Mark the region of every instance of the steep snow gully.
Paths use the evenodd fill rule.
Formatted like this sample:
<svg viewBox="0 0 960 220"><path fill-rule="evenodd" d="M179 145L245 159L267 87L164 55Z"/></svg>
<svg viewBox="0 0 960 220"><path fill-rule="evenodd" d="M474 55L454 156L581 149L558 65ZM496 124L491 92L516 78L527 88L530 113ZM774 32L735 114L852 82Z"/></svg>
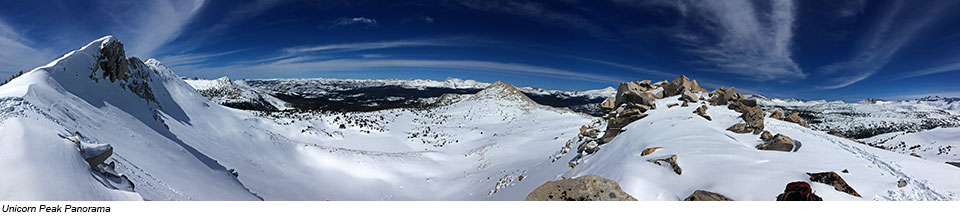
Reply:
<svg viewBox="0 0 960 220"><path fill-rule="evenodd" d="M774 200L787 182L807 180L824 200L956 200L960 187L960 169L944 163L890 151L810 128L800 117L766 108L730 87L708 91L683 75L671 81L652 82L648 80L622 83L620 87L577 93L514 87L504 82L486 83L458 80L435 81L299 79L295 80L211 81L194 80L189 84L158 61L126 57L121 42L108 35L0 86L0 200L522 200L530 198L550 199L655 200ZM325 94L325 88L340 89L368 86L475 89L475 94L445 94L416 100L424 105L363 111L342 111L303 109L272 97L277 94ZM607 98L596 109L600 117L542 104L527 95L540 93L558 97ZM857 193L836 191L836 184L812 181L808 173L833 172ZM244 110L223 106L238 100L263 106L262 110ZM347 96L361 103L363 94L344 93L324 98L328 103ZM553 195L556 186L571 186L567 195ZM603 195L581 190L604 189Z"/></svg>

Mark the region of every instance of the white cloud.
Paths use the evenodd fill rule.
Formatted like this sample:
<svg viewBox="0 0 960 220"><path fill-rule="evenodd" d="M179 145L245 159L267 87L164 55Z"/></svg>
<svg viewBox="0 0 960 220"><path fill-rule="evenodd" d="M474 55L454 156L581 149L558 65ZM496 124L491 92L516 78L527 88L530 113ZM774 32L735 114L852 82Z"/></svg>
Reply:
<svg viewBox="0 0 960 220"><path fill-rule="evenodd" d="M175 39L180 35L183 28L199 10L204 3L204 0L190 0L186 1L153 1L144 4L149 5L149 10L139 12L132 18L143 18L133 20L132 28L130 34L134 37L126 51L133 56L152 57L157 49Z"/></svg>
<svg viewBox="0 0 960 220"><path fill-rule="evenodd" d="M899 74L895 79L896 80L916 77L947 72L960 71L960 62L956 63L953 63L932 67L917 70L903 73Z"/></svg>
<svg viewBox="0 0 960 220"><path fill-rule="evenodd" d="M247 50L248 49L242 49L238 50L214 53L195 53L166 56L157 59L167 66L175 66L201 63L209 61L212 58L233 54Z"/></svg>
<svg viewBox="0 0 960 220"><path fill-rule="evenodd" d="M698 63L710 66L708 70L733 74L757 80L773 80L802 79L807 76L793 60L791 48L793 33L793 25L796 15L796 8L792 0L779 0L771 1L768 8L763 8L747 0L725 0L721 1L701 0L673 1L674 6L685 16L688 26L682 26L674 31L674 36L684 50L698 57Z"/></svg>
<svg viewBox="0 0 960 220"><path fill-rule="evenodd" d="M290 53L319 52L341 52L366 50L385 49L392 48L413 47L436 46L450 46L467 45L466 43L451 39L425 39L423 40L401 40L391 41L371 42L355 43L333 44L315 46L301 47L287 48L282 51Z"/></svg>
<svg viewBox="0 0 960 220"><path fill-rule="evenodd" d="M359 25L366 28L375 28L379 27L377 22L375 19L363 17L356 17L352 18L342 17L333 21L327 28L332 29L340 27L356 25Z"/></svg>
<svg viewBox="0 0 960 220"><path fill-rule="evenodd" d="M318 73L334 71L360 71L381 68L413 68L458 71L511 74L515 74L564 79L571 79L598 82L614 83L622 81L622 79L606 76L524 64L483 61L463 60L421 60L399 59L380 59L376 60L360 59L342 59L300 62L303 59L293 60L286 59L275 62L259 65L234 65L219 67L184 66L174 69L179 72L187 72L203 74L221 74L225 73L238 74L270 74L303 73L307 71Z"/></svg>
<svg viewBox="0 0 960 220"><path fill-rule="evenodd" d="M883 17L876 23L870 32L865 35L859 42L863 42L858 46L856 54L849 60L828 65L821 68L820 73L827 75L839 75L818 86L823 89L832 89L845 87L868 78L883 68L901 48L914 38L919 31L933 22L935 17L943 11L944 6L932 4L928 6L914 5L919 7L909 7L912 5L906 5L901 1L897 1L885 12Z"/></svg>
<svg viewBox="0 0 960 220"><path fill-rule="evenodd" d="M162 0L142 2L101 0L96 2L98 12L91 12L91 17L80 17L71 19L97 20L97 15L108 21L95 24L94 29L103 35L111 34L117 37L126 45L127 56L150 57L156 55L157 50L180 36L184 28L201 9L205 2L204 0Z"/></svg>

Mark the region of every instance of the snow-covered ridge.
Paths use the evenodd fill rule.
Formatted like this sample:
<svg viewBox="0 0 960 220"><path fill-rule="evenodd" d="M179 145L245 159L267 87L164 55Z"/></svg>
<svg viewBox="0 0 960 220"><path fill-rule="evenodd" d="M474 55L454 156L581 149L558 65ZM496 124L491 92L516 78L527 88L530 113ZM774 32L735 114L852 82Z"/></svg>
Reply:
<svg viewBox="0 0 960 220"><path fill-rule="evenodd" d="M202 95L221 105L246 109L251 109L269 111L285 110L291 108L289 104L260 89L251 87L241 80L231 80L226 77L222 77L215 80L183 80L193 87Z"/></svg>

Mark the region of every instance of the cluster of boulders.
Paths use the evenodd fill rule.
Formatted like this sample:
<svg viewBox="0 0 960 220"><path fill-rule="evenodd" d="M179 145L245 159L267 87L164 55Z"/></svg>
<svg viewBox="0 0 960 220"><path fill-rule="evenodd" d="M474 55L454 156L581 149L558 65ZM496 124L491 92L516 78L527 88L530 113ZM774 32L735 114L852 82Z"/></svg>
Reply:
<svg viewBox="0 0 960 220"><path fill-rule="evenodd" d="M808 127L809 129L809 125L800 117L798 112L794 112L794 113L788 116L784 116L784 113L781 112L777 110L767 110L770 114L770 118L772 118L784 121L795 123L800 125L804 127Z"/></svg>
<svg viewBox="0 0 960 220"><path fill-rule="evenodd" d="M682 75L669 82L663 81L651 84L650 80L630 82L624 82L619 85L616 96L606 99L601 105L602 110L607 114L603 118L607 120L607 128L601 141L600 144L609 142L621 132L623 127L632 122L647 116L646 111L657 108L654 101L665 97L680 95L680 99L685 102L680 106L687 107L689 103L704 99L696 94L701 92L706 93L708 91L700 87L696 80L692 80Z"/></svg>

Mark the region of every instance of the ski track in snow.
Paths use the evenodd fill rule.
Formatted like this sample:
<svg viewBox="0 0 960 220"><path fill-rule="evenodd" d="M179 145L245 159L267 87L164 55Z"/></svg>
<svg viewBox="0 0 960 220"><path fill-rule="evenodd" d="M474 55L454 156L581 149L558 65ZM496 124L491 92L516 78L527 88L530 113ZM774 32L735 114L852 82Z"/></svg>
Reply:
<svg viewBox="0 0 960 220"><path fill-rule="evenodd" d="M906 187L887 190L887 195L877 195L873 200L880 200L880 198L887 200L904 200L937 201L945 201L950 199L938 192L927 184L928 180L923 180L909 175L904 172L899 165L885 162L875 154L869 152L858 147L847 144L837 140L837 138L832 136L806 129L796 129L795 126L773 125L775 127L794 130L829 141L844 150L849 152L881 169L887 173L898 178L911 182Z"/></svg>

